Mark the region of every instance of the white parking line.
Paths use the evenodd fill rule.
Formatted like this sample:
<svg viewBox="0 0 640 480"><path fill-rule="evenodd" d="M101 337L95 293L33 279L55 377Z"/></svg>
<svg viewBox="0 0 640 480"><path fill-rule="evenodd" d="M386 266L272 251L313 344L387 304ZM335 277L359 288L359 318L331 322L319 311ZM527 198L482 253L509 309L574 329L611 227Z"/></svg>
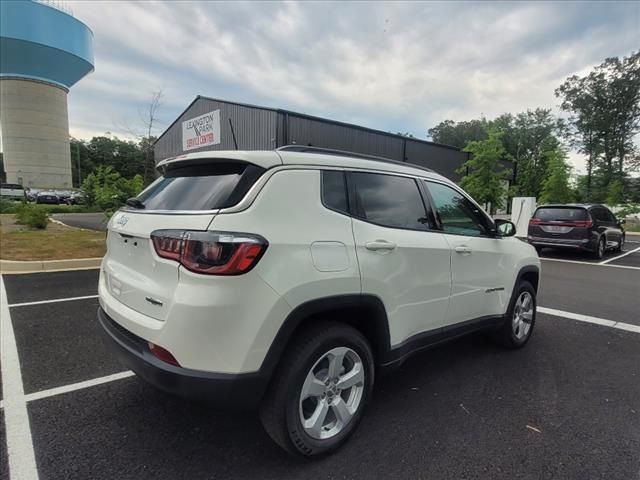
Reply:
<svg viewBox="0 0 640 480"><path fill-rule="evenodd" d="M26 403L16 342L8 306L7 297L1 274L0 277L0 347L1 373L4 401L4 418L10 477L13 480L28 480L37 479L38 475Z"/></svg>
<svg viewBox="0 0 640 480"><path fill-rule="evenodd" d="M135 375L131 370L122 372L102 377L76 383L50 389L32 393L25 396L26 401L32 401L50 397L61 394L83 389L110 382L127 378Z"/></svg>
<svg viewBox="0 0 640 480"><path fill-rule="evenodd" d="M621 265L604 264L600 263L581 261L561 259L542 257L541 256L539 260L546 261L577 264L589 265L599 267L616 268L636 270L640 270L640 267Z"/></svg>
<svg viewBox="0 0 640 480"><path fill-rule="evenodd" d="M620 255L606 260L599 263L600 265L604 265L615 260L619 259L636 252L640 251L640 247L637 248L633 250L631 250Z"/></svg>
<svg viewBox="0 0 640 480"><path fill-rule="evenodd" d="M35 305L40 305L44 304L64 302L81 300L92 299L98 298L98 295L88 295L84 296L61 298L48 300L29 302L18 303L7 305L11 308L16 307L21 307Z"/></svg>
<svg viewBox="0 0 640 480"><path fill-rule="evenodd" d="M573 313L545 307L537 307L537 312L579 321L600 325L612 328L619 329L636 333L640 333L640 326L626 323L609 320L582 314Z"/></svg>

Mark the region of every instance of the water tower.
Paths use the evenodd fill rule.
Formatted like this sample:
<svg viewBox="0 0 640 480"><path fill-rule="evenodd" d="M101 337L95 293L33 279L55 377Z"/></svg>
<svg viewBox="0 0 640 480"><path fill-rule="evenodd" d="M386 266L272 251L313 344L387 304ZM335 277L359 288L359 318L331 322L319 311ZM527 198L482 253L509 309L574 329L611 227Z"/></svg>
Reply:
<svg viewBox="0 0 640 480"><path fill-rule="evenodd" d="M93 50L93 33L86 25L74 18L62 2L22 0L0 0L0 118L4 166L8 183L20 183L25 187L58 188L72 188L67 97L69 88L94 69Z"/></svg>

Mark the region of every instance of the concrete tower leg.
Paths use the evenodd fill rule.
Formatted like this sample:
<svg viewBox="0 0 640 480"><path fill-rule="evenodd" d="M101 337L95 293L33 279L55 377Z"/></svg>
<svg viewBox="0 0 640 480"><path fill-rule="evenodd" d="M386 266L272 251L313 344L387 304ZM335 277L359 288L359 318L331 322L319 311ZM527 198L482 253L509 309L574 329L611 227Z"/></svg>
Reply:
<svg viewBox="0 0 640 480"><path fill-rule="evenodd" d="M72 188L72 175L70 155L67 92L64 88L43 82L2 77L0 81L0 121L2 132L2 140L4 164L8 183L21 183L24 187L53 188Z"/></svg>

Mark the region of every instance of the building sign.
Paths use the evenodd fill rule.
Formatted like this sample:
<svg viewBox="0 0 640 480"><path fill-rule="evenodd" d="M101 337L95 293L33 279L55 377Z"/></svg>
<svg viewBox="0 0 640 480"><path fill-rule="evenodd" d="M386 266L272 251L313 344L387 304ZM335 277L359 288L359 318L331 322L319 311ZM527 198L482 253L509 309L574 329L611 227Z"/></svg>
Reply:
<svg viewBox="0 0 640 480"><path fill-rule="evenodd" d="M220 144L221 129L220 126L220 110L216 110L182 122L182 135L183 151L186 151L212 145Z"/></svg>

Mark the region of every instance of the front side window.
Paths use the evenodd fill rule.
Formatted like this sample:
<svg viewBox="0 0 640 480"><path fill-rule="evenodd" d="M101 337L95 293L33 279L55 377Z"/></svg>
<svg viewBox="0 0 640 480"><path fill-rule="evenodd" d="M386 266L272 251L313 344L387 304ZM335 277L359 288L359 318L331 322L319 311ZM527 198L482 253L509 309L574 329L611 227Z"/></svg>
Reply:
<svg viewBox="0 0 640 480"><path fill-rule="evenodd" d="M421 230L427 230L427 216L422 198L415 180L411 178L373 173L364 173L352 172L352 178L355 185L356 197L357 216L373 223L388 227Z"/></svg>
<svg viewBox="0 0 640 480"><path fill-rule="evenodd" d="M465 197L454 189L445 185L433 182L424 181L430 193L444 232L454 234L472 236L480 236L487 234L487 229L481 213L475 205Z"/></svg>

